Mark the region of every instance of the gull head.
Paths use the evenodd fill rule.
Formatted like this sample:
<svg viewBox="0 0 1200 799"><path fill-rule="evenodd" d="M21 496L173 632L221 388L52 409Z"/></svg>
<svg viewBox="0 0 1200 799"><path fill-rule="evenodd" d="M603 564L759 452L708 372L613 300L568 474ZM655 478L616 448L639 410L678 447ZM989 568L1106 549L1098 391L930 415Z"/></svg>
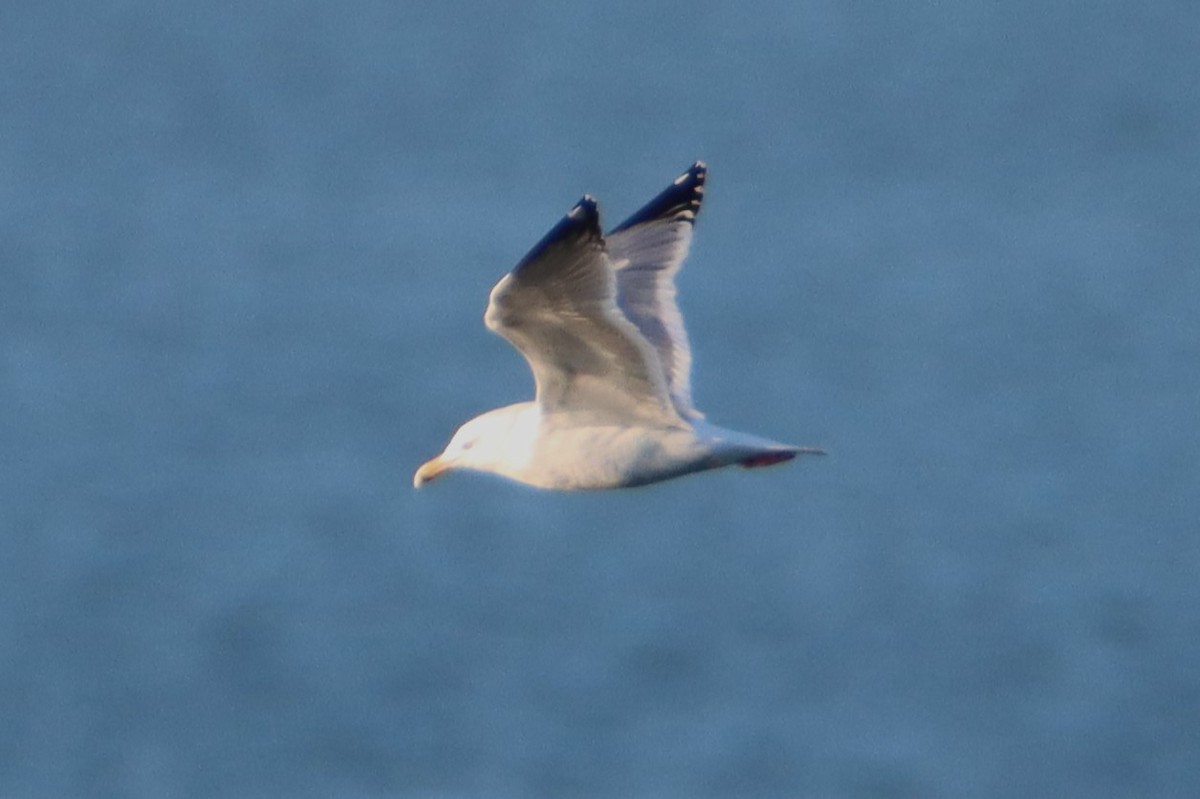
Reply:
<svg viewBox="0 0 1200 799"><path fill-rule="evenodd" d="M520 438L520 422L528 415L526 406L533 403L525 403L491 411L464 423L456 432L441 454L421 465L413 476L414 487L419 488L451 470L466 469L509 475L523 458L523 453L514 451Z"/></svg>

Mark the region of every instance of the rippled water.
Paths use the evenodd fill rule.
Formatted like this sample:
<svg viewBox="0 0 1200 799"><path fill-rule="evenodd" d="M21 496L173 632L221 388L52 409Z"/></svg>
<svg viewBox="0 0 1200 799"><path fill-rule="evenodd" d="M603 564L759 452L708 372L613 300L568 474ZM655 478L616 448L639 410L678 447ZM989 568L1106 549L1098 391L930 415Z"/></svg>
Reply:
<svg viewBox="0 0 1200 799"><path fill-rule="evenodd" d="M0 797L528 797L1008 797L1193 796L1200 787L1200 423L1200 225L1199 10L1189 3L769 3L758 6L528 3L496 8L375 3L39 3L4 13L0 31L0 271ZM717 423L831 451L831 455L765 471L713 473L630 492L560 496L464 475L414 493L410 474L470 415L530 394L525 364L480 321L490 285L585 191L599 197L610 224L633 210L697 157L710 163L710 188L680 292L696 355L695 398Z"/></svg>

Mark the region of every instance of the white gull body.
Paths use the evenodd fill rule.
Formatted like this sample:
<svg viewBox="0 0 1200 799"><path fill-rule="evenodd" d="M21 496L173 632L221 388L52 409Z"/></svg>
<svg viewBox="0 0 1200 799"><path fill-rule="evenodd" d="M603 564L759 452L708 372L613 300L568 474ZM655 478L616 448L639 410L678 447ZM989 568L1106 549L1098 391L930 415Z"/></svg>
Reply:
<svg viewBox="0 0 1200 799"><path fill-rule="evenodd" d="M711 425L692 406L690 392L690 348L675 298L675 278L689 250L694 222L703 197L706 167L699 161L656 198L604 237L595 200L586 195L493 289L484 319L488 327L511 342L529 363L536 382L536 400L492 410L463 424L440 455L419 467L413 479L417 487L454 468L490 472L540 488L566 490L632 487L735 464L748 468L776 464L820 449L788 445Z"/></svg>

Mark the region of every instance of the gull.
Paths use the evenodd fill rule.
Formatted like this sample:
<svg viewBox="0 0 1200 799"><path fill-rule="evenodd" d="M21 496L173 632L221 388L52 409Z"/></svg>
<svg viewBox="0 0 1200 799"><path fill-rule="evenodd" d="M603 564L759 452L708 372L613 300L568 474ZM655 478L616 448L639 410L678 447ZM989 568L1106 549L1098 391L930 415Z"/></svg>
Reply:
<svg viewBox="0 0 1200 799"><path fill-rule="evenodd" d="M703 198L707 167L699 160L654 199L605 236L601 231L597 200L586 194L492 290L484 319L487 327L509 341L528 362L536 383L535 399L489 411L461 425L441 454L420 466L413 477L416 488L449 471L463 469L491 473L542 489L570 490L636 487L723 466L762 467L788 461L800 454L822 454L822 449L789 445L712 425L693 407L690 388L691 351L676 299L675 278L689 250L695 220Z"/></svg>

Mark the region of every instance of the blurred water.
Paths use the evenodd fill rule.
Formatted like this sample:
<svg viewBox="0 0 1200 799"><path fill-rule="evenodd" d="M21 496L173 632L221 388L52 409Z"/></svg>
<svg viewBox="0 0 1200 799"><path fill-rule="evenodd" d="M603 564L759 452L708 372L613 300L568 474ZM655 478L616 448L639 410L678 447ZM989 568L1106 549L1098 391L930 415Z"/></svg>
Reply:
<svg viewBox="0 0 1200 799"><path fill-rule="evenodd" d="M0 531L0 796L1189 797L1200 791L1200 440L1199 11L1194 3L765 3L748 10L717 3L438 7L372 2L18 4L0 14ZM463 475L413 493L410 472L473 413L528 396L532 383L519 357L481 325L488 289L585 190L615 223L698 157L710 162L710 189L680 293L696 351L695 397L714 422L832 451L830 457L759 472L709 474L622 494L555 495Z"/></svg>

